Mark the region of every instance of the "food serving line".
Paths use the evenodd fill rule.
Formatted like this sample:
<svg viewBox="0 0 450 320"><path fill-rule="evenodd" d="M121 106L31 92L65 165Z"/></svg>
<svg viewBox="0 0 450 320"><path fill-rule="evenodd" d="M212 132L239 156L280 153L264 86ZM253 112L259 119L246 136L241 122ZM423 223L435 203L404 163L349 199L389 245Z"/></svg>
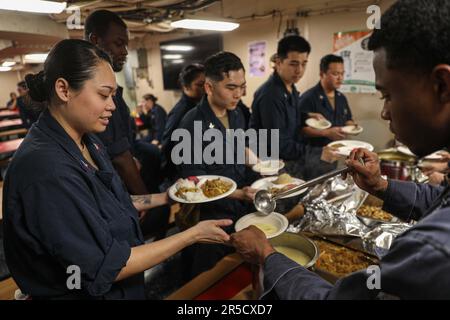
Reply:
<svg viewBox="0 0 450 320"><path fill-rule="evenodd" d="M299 205L302 218L290 224L284 215L277 213L274 207L269 214L252 213L242 217L235 224L236 231L242 230L250 225L254 225L262 230L270 240L275 249L318 274L328 281L333 282L354 272L378 263L378 257L389 249L394 238L413 225L402 221L382 210L383 201L370 195L357 187L350 176L344 181L339 175L345 168L306 184L303 180L284 174L277 175L284 166L284 162L275 160L260 162L252 168L265 177L253 183L251 187L260 190L259 193L282 199L306 194ZM166 299L255 299L261 294L260 269L245 263L236 253L223 258L214 268L201 274L171 295ZM236 183L229 178L217 176L202 176L178 181L169 190L169 196L176 201L183 203L200 203L218 200L227 196L236 189ZM419 160L411 152L403 147L379 151L382 173L388 178L421 182L425 180L419 169L420 165L425 161L434 161L439 158L439 152ZM329 147L342 157L348 156L352 149L362 147L373 151L373 146L365 142L356 140L343 140L330 143ZM345 129L355 136L364 130L357 125ZM204 190L209 190L206 196Z"/></svg>

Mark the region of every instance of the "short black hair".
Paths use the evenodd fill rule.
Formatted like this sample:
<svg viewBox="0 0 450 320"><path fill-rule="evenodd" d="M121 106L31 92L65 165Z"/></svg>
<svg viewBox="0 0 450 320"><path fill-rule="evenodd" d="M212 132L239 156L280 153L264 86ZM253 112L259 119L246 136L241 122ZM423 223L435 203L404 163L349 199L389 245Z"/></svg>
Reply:
<svg viewBox="0 0 450 320"><path fill-rule="evenodd" d="M227 74L231 71L237 71L241 69L245 70L245 69L239 57L234 54L230 52L226 52L222 51L211 56L206 59L204 64L205 68L205 76L215 81L222 81L224 78L224 74Z"/></svg>
<svg viewBox="0 0 450 320"><path fill-rule="evenodd" d="M109 55L91 43L87 41L75 39L66 39L59 42L53 47L45 61L44 66L44 70L36 74L28 74L25 78L26 84L29 89L29 94L34 101L41 102L49 102L55 95L55 83L57 79L64 78L72 89L76 91L81 90L85 83L87 81L95 76L95 69L100 62L104 61L111 64Z"/></svg>
<svg viewBox="0 0 450 320"><path fill-rule="evenodd" d="M205 72L205 67L202 65L197 63L193 63L188 65L183 68L179 75L179 82L182 87L189 87L193 81L197 78L199 74L201 74Z"/></svg>
<svg viewBox="0 0 450 320"><path fill-rule="evenodd" d="M157 103L155 102L159 99L157 97L152 94L145 94L143 97L144 100L150 100L154 102L152 103Z"/></svg>
<svg viewBox="0 0 450 320"><path fill-rule="evenodd" d="M28 89L26 82L26 80L25 82L24 80L19 82L18 81L17 86L22 88L26 90Z"/></svg>
<svg viewBox="0 0 450 320"><path fill-rule="evenodd" d="M402 69L420 73L429 72L438 64L445 64L450 65L450 0L399 0L393 5L382 15L381 22L381 28L374 31L369 39L368 46L369 50L385 49L387 56L387 68Z"/></svg>
<svg viewBox="0 0 450 320"><path fill-rule="evenodd" d="M327 72L331 63L341 63L343 64L344 62L343 57L331 54L330 54L323 57L320 62L320 71L324 73Z"/></svg>
<svg viewBox="0 0 450 320"><path fill-rule="evenodd" d="M307 40L300 36L294 35L290 36L288 36L281 39L278 43L277 51L277 55L280 59L284 59L287 57L289 52L293 52L293 51L302 53L306 53L310 54L311 50L311 46Z"/></svg>
<svg viewBox="0 0 450 320"><path fill-rule="evenodd" d="M113 12L106 10L98 10L90 14L86 19L84 27L84 34L85 40L89 40L90 35L94 34L101 38L105 37L108 31L111 24L113 23L126 29L128 28L125 23L118 15Z"/></svg>

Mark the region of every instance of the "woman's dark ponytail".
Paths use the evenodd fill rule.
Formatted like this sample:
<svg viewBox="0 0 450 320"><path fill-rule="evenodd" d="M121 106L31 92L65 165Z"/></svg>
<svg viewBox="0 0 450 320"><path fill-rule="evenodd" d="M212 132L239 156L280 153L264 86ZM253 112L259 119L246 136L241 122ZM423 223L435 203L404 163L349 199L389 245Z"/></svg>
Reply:
<svg viewBox="0 0 450 320"><path fill-rule="evenodd" d="M48 96L46 87L45 82L45 76L44 71L40 71L39 73L35 74L29 74L25 76L25 80L28 88L31 99L37 102L43 102L48 101Z"/></svg>

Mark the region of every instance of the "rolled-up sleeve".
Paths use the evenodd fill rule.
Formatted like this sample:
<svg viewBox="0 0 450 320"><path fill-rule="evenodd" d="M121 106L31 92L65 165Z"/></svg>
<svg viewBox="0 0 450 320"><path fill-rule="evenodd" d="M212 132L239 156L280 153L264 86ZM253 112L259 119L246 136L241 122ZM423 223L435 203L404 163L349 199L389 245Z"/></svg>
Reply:
<svg viewBox="0 0 450 320"><path fill-rule="evenodd" d="M419 184L412 182L389 180L388 187L384 196L384 203L383 210L389 212L403 220L408 221L412 219L417 221L424 217L427 212L427 210L445 189L441 187L432 186L428 184Z"/></svg>
<svg viewBox="0 0 450 320"><path fill-rule="evenodd" d="M103 218L94 197L85 181L76 175L66 175L37 182L27 187L21 194L23 198L25 217L27 226L33 236L37 238L48 253L64 268L74 265L80 267L82 289L92 296L101 296L108 292L122 268L126 265L131 253L131 248L128 242L115 239L109 227L110 222Z"/></svg>

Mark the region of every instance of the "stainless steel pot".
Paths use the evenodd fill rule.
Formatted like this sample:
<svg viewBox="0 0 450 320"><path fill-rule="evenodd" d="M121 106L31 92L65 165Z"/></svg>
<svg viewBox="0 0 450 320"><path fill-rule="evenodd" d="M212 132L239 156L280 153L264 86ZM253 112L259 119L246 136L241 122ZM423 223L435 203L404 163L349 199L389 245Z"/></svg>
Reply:
<svg viewBox="0 0 450 320"><path fill-rule="evenodd" d="M280 235L269 240L273 246L283 246L288 247L299 250L305 254L310 257L310 261L303 267L312 269L319 257L319 250L315 243L311 240L300 234L288 232L285 232ZM260 266L254 266L252 270L253 274L253 278L252 282L253 288L255 294L255 298L259 298L263 292L263 278L264 280L263 268Z"/></svg>
<svg viewBox="0 0 450 320"><path fill-rule="evenodd" d="M413 156L406 155L402 153L395 151L386 150L378 153L380 161L380 166L382 175L385 175L389 178L399 180L409 180L416 181L420 172L417 167L417 158Z"/></svg>
<svg viewBox="0 0 450 320"><path fill-rule="evenodd" d="M289 232L285 232L280 235L271 239L270 238L270 243L274 246L283 246L288 247L299 250L305 254L310 257L310 261L303 267L308 268L313 266L316 262L319 256L319 250L313 241L300 234L293 233Z"/></svg>

